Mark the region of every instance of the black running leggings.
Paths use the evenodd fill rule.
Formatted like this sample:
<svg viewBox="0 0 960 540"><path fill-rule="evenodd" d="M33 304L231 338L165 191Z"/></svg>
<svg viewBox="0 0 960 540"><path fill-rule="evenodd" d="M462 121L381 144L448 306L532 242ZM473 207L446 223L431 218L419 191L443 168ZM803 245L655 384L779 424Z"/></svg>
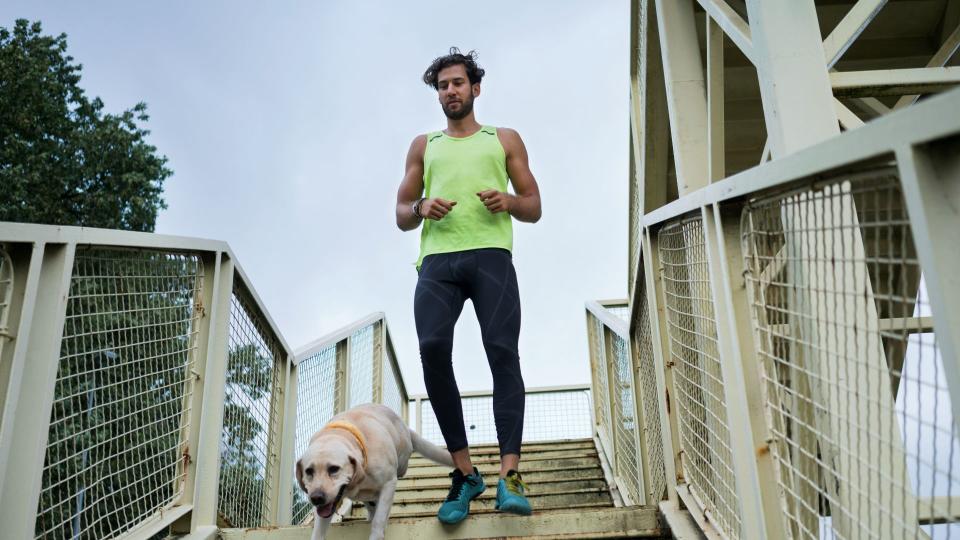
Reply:
<svg viewBox="0 0 960 540"><path fill-rule="evenodd" d="M454 329L466 299L471 299L480 325L483 344L493 376L493 411L501 455L520 453L525 402L525 389L519 365L518 342L521 316L517 279L510 252L500 248L486 248L466 251L429 255L422 262L415 293L414 313L426 389L449 452L455 452L468 446L464 425L460 395L454 376L451 359Z"/></svg>

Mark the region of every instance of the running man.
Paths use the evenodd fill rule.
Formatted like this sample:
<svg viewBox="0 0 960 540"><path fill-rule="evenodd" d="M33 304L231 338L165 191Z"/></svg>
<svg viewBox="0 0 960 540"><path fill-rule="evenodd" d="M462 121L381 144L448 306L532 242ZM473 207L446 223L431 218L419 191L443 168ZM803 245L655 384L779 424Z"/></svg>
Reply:
<svg viewBox="0 0 960 540"><path fill-rule="evenodd" d="M440 105L447 118L447 129L418 136L412 142L406 160L406 171L397 194L396 219L400 230L413 230L423 223L414 305L415 319L426 390L456 468L450 475L453 485L438 512L439 521L455 524L468 516L470 501L485 491L484 479L472 463L464 426L461 401L451 362L454 329L466 299L472 300L493 378L493 409L501 459L496 505L497 510L525 515L532 512L519 471L525 400L525 389L519 364L518 343L521 313L516 275L512 262L512 218L533 224L542 217L538 185L530 170L525 146L516 130L478 124L473 111L474 100L479 97L484 70L477 65L474 51L464 55L454 46L447 55L436 58L423 75L423 82L437 90ZM515 194L508 193L508 178Z"/></svg>

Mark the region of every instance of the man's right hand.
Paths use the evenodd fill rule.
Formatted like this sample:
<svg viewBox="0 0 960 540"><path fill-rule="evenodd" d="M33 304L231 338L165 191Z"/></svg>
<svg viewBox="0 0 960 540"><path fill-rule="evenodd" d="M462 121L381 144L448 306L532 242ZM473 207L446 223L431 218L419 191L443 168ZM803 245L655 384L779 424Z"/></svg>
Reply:
<svg viewBox="0 0 960 540"><path fill-rule="evenodd" d="M447 215L457 203L456 202L440 198L427 198L421 204L420 209L420 213L424 218L438 221Z"/></svg>

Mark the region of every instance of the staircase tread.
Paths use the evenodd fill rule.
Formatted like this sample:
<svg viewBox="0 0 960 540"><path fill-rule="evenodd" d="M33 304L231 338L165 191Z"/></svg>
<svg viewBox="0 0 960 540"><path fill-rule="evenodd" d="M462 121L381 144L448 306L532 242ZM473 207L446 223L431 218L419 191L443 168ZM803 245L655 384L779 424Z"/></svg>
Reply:
<svg viewBox="0 0 960 540"><path fill-rule="evenodd" d="M599 457L595 450L583 452L569 451L559 452L555 454L537 454L525 455L521 463L537 462L560 459L582 459ZM431 467L442 466L433 461L425 460L415 462L412 460L408 462L408 471L415 469ZM479 458L471 455L474 465L489 464L499 464L501 460L499 456L488 458Z"/></svg>
<svg viewBox="0 0 960 540"><path fill-rule="evenodd" d="M550 513L557 511L591 509L614 508L613 502L609 503L595 503L571 504L560 506L550 506L533 509L533 514ZM429 517L436 518L436 510L431 511L402 513L391 512L390 520L399 519L405 519ZM501 515L505 513L489 508L471 508L470 515L474 516L494 514ZM363 522L367 519L362 516L357 516L349 515L344 517L344 524L357 521ZM521 518L525 516L516 516Z"/></svg>
<svg viewBox="0 0 960 540"><path fill-rule="evenodd" d="M608 493L609 489L605 487L599 488L591 488L571 489L548 492L539 492L530 491L526 493L527 498L536 500L538 498L548 496L570 495L581 494ZM401 501L394 501L394 506L398 506L406 504L418 504L435 502L439 503L443 497L423 496L425 497L413 497L405 499ZM493 500L496 496L495 490L488 490L473 500Z"/></svg>
<svg viewBox="0 0 960 540"><path fill-rule="evenodd" d="M593 476L573 478L569 477L560 477L549 479L542 479L533 483L527 482L531 487L531 489L538 485L559 483L564 482L575 482L606 481L599 468L598 473ZM435 489L447 489L452 485L448 482L440 482L432 484L410 485L398 485L396 492L409 491L425 491ZM491 479L485 478L485 484L488 488L491 487L495 488L498 482L499 477Z"/></svg>

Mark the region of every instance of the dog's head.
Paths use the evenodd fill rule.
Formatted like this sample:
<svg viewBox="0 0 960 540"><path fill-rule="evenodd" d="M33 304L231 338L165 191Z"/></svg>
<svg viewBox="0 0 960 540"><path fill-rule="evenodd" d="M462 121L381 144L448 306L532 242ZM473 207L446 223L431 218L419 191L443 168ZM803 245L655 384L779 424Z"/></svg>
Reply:
<svg viewBox="0 0 960 540"><path fill-rule="evenodd" d="M296 477L300 487L315 507L318 517L329 518L336 509L349 486L360 482L364 475L362 464L362 453L357 447L336 431L330 431L315 438L296 464Z"/></svg>

